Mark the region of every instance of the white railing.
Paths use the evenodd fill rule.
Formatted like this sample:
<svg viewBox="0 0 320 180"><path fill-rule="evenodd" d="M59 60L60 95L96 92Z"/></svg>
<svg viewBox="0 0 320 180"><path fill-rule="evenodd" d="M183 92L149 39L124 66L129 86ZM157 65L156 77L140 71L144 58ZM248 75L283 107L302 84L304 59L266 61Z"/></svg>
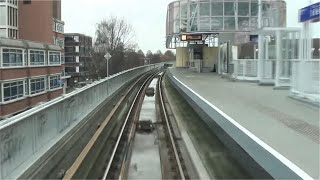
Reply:
<svg viewBox="0 0 320 180"><path fill-rule="evenodd" d="M320 102L320 59L313 59L315 60L303 61L293 61L292 67L292 80L291 95L300 98L306 99L315 103L319 104Z"/></svg>
<svg viewBox="0 0 320 180"><path fill-rule="evenodd" d="M48 102L30 110L8 119L0 121L0 179L14 179L18 177L66 134L108 97L129 81L141 74L151 70L160 66L161 65L150 65L127 70L93 83L71 93L60 97L52 101Z"/></svg>
<svg viewBox="0 0 320 180"><path fill-rule="evenodd" d="M292 77L292 64L297 61L300 61L297 59L284 59L276 62L275 79L275 87L290 87L292 83L291 81Z"/></svg>
<svg viewBox="0 0 320 180"><path fill-rule="evenodd" d="M199 59L193 59L195 60L190 60L189 63L189 68L192 69L192 70L200 73L202 69L202 66L203 60Z"/></svg>
<svg viewBox="0 0 320 180"><path fill-rule="evenodd" d="M260 70L258 69L258 73L262 73L261 74L261 78L260 76L259 82L263 84L269 84L269 83L273 84L275 83L276 69L276 60L274 59L264 59L266 60L262 60L262 67L261 72L259 72Z"/></svg>
<svg viewBox="0 0 320 180"><path fill-rule="evenodd" d="M233 60L234 68L234 74L233 72L234 78L241 80L245 80L254 81L258 80L258 60L256 59L235 59Z"/></svg>

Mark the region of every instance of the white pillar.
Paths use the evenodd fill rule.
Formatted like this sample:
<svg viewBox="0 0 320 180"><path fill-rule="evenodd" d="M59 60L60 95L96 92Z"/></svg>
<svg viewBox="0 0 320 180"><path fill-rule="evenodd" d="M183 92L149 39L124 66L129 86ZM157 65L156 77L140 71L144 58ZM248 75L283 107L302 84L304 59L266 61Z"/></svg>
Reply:
<svg viewBox="0 0 320 180"><path fill-rule="evenodd" d="M279 80L281 66L280 68L280 62L282 59L281 54L282 54L281 50L282 52L281 34L280 30L277 30L276 33L276 64L275 81L275 86L278 87L279 85Z"/></svg>
<svg viewBox="0 0 320 180"><path fill-rule="evenodd" d="M260 32L258 36L258 71L257 73L259 82L260 81L262 81L262 71L263 65L262 63L264 50L263 49L263 35L261 35L261 32ZM259 7L258 14L258 29L261 31L262 25L262 0L259 0L258 7Z"/></svg>
<svg viewBox="0 0 320 180"><path fill-rule="evenodd" d="M63 95L64 94L68 93L66 92L67 86L67 79L64 79L63 91Z"/></svg>

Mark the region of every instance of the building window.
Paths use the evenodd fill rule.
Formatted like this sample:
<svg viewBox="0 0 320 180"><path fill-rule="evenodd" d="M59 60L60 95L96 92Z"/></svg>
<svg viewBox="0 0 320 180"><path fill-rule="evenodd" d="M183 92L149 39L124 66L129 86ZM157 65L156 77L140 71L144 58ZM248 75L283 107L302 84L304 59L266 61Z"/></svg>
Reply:
<svg viewBox="0 0 320 180"><path fill-rule="evenodd" d="M0 26L5 26L7 22L6 21L6 8L8 7L4 6L0 6Z"/></svg>
<svg viewBox="0 0 320 180"><path fill-rule="evenodd" d="M23 4L31 4L31 0L23 0Z"/></svg>
<svg viewBox="0 0 320 180"><path fill-rule="evenodd" d="M61 64L60 53L61 52L49 52L49 65L57 65Z"/></svg>
<svg viewBox="0 0 320 180"><path fill-rule="evenodd" d="M222 16L223 14L223 2L212 2L211 7L211 15L214 16Z"/></svg>
<svg viewBox="0 0 320 180"><path fill-rule="evenodd" d="M4 29L0 28L0 37L7 37L7 33L6 29ZM1 13L1 9L0 8L0 13ZM0 14L0 19L1 17L1 16Z"/></svg>
<svg viewBox="0 0 320 180"><path fill-rule="evenodd" d="M75 36L73 37L75 42L79 42L79 36Z"/></svg>
<svg viewBox="0 0 320 180"><path fill-rule="evenodd" d="M4 102L5 102L16 99L20 98L24 96L24 81L18 81L16 82L5 83L3 84Z"/></svg>
<svg viewBox="0 0 320 180"><path fill-rule="evenodd" d="M224 30L235 30L235 18L233 17L224 17Z"/></svg>
<svg viewBox="0 0 320 180"><path fill-rule="evenodd" d="M50 84L49 88L51 89L49 90L60 88L61 86L61 82L60 75L55 75L57 76L50 76L49 78Z"/></svg>
<svg viewBox="0 0 320 180"><path fill-rule="evenodd" d="M45 78L39 78L37 79L31 79L29 85L30 83L30 93L31 95L40 93L45 91Z"/></svg>
<svg viewBox="0 0 320 180"><path fill-rule="evenodd" d="M29 50L31 51L29 51L30 59L29 58L30 65L45 65L45 55L44 51Z"/></svg>
<svg viewBox="0 0 320 180"><path fill-rule="evenodd" d="M61 53L61 64L65 64L65 54L63 53Z"/></svg>
<svg viewBox="0 0 320 180"><path fill-rule="evenodd" d="M224 2L224 15L230 16L231 14L231 16L235 15L235 3L233 2Z"/></svg>
<svg viewBox="0 0 320 180"><path fill-rule="evenodd" d="M60 33L64 33L64 24L62 23L58 23L60 22L53 21L52 28L53 31L56 32Z"/></svg>
<svg viewBox="0 0 320 180"><path fill-rule="evenodd" d="M3 49L2 58L3 59L2 64L4 67L17 66L23 66L23 51L18 49Z"/></svg>
<svg viewBox="0 0 320 180"><path fill-rule="evenodd" d="M208 3L201 3L200 6L200 16L210 16L210 4Z"/></svg>
<svg viewBox="0 0 320 180"><path fill-rule="evenodd" d="M63 33L64 33L64 25L59 23L56 23L56 32Z"/></svg>
<svg viewBox="0 0 320 180"><path fill-rule="evenodd" d="M238 15L241 16L249 16L250 12L249 9L249 5L251 5L247 2L239 2L238 5Z"/></svg>
<svg viewBox="0 0 320 180"><path fill-rule="evenodd" d="M65 38L58 38L54 37L54 44L60 46L63 50L64 48L64 43L65 45L64 41L65 42L64 39Z"/></svg>
<svg viewBox="0 0 320 180"><path fill-rule="evenodd" d="M258 3L254 2L252 2L251 5L251 16L258 16L259 7Z"/></svg>
<svg viewBox="0 0 320 180"><path fill-rule="evenodd" d="M79 46L75 46L75 52L79 52Z"/></svg>

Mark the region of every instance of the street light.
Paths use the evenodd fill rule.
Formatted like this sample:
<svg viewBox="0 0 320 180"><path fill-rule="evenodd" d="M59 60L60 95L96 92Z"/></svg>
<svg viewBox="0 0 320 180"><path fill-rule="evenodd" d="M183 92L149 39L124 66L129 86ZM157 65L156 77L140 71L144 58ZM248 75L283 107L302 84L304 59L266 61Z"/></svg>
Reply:
<svg viewBox="0 0 320 180"><path fill-rule="evenodd" d="M113 57L108 53L107 52L104 56L104 57L107 61L107 77L109 77L109 60Z"/></svg>

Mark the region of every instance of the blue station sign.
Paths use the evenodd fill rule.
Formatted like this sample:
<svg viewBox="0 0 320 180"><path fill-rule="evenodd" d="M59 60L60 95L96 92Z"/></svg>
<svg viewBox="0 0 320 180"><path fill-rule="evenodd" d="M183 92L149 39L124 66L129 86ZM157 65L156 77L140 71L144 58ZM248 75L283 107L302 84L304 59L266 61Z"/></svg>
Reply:
<svg viewBox="0 0 320 180"><path fill-rule="evenodd" d="M299 10L299 22L305 22L307 21L320 19L320 2L316 3L312 5L306 7Z"/></svg>

